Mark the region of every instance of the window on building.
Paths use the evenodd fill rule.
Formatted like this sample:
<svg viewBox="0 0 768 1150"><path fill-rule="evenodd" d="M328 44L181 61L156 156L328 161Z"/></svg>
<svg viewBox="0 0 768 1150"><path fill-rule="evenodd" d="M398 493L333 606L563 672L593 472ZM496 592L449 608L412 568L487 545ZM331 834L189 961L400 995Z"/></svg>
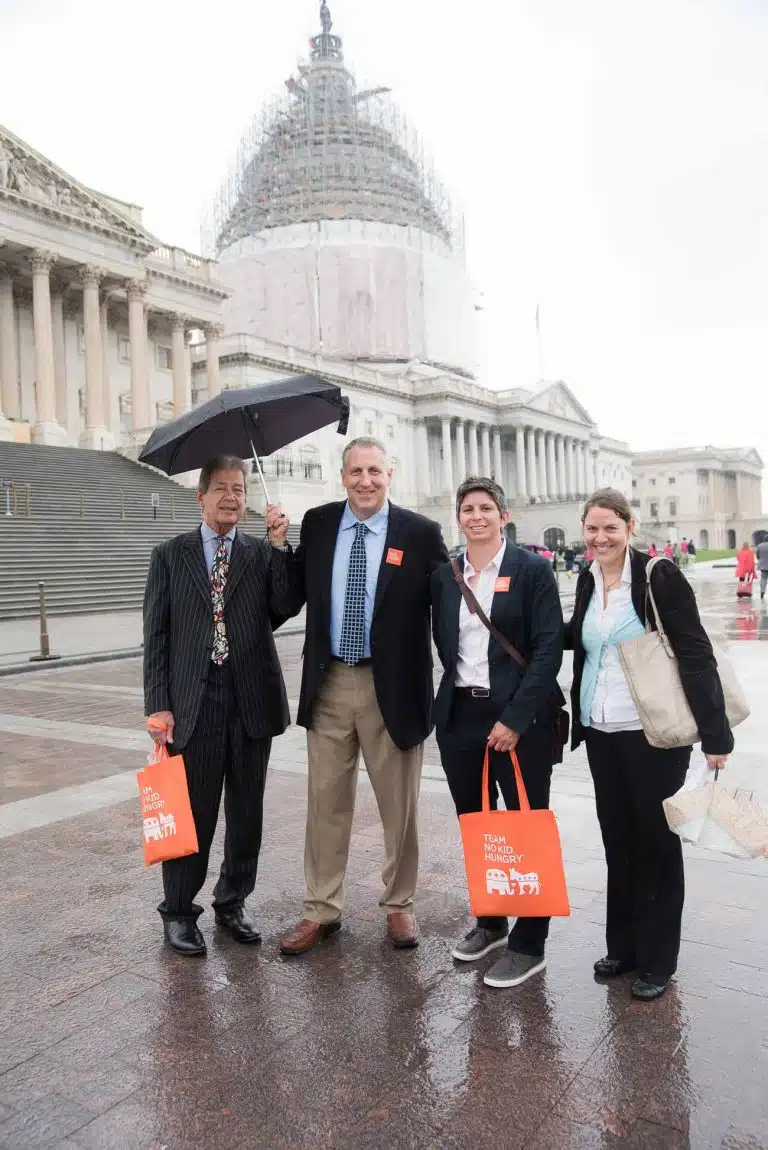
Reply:
<svg viewBox="0 0 768 1150"><path fill-rule="evenodd" d="M157 345L156 350L156 360L158 369L168 371L172 370L172 348L161 345Z"/></svg>
<svg viewBox="0 0 768 1150"><path fill-rule="evenodd" d="M373 436L373 422L367 419L364 423L364 434L367 436Z"/></svg>
<svg viewBox="0 0 768 1150"><path fill-rule="evenodd" d="M637 481L638 480L634 479L632 481L632 488L635 489L637 488Z"/></svg>
<svg viewBox="0 0 768 1150"><path fill-rule="evenodd" d="M131 351L129 338L122 336L118 336L118 353L119 361L125 363L130 363L131 359Z"/></svg>
<svg viewBox="0 0 768 1150"><path fill-rule="evenodd" d="M386 434L388 439L394 439L394 425L388 424L386 428Z"/></svg>
<svg viewBox="0 0 768 1150"><path fill-rule="evenodd" d="M668 479L668 484L671 485L675 485L676 481L676 477L672 476L671 475Z"/></svg>
<svg viewBox="0 0 768 1150"><path fill-rule="evenodd" d="M652 488L656 486L656 479L652 477L652 478L649 479L649 484Z"/></svg>
<svg viewBox="0 0 768 1150"><path fill-rule="evenodd" d="M658 503L652 502L650 505L650 515L651 519L655 521L658 520Z"/></svg>
<svg viewBox="0 0 768 1150"><path fill-rule="evenodd" d="M672 518L675 518L677 515L677 500L669 500L669 513Z"/></svg>

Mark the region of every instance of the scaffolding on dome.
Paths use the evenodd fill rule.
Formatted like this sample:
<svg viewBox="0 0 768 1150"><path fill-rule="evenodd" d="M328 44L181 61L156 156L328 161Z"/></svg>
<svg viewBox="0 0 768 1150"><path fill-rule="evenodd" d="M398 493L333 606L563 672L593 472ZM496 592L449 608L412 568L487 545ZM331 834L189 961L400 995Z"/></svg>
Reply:
<svg viewBox="0 0 768 1150"><path fill-rule="evenodd" d="M454 215L450 199L427 158L420 138L384 88L358 90L354 77L344 64L341 38L330 33L331 19L326 5L320 12L324 30L310 41L310 61L300 66L298 76L287 80L285 95L266 104L242 137L236 157L216 197L204 228L203 247L214 258L237 242L266 230L298 223L338 220L370 221L417 228L444 241L450 248L463 248L463 221Z"/></svg>

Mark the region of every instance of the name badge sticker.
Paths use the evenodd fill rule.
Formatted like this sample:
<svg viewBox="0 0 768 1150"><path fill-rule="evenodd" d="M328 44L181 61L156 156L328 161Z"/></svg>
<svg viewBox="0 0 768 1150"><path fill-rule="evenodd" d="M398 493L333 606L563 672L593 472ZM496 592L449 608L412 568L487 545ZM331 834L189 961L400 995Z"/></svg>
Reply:
<svg viewBox="0 0 768 1150"><path fill-rule="evenodd" d="M386 563L395 566L400 567L402 564L404 554L402 550L391 548L389 548L386 557Z"/></svg>
<svg viewBox="0 0 768 1150"><path fill-rule="evenodd" d="M510 576L506 577L498 577L495 583L494 590L495 593L505 593L509 592L510 586Z"/></svg>

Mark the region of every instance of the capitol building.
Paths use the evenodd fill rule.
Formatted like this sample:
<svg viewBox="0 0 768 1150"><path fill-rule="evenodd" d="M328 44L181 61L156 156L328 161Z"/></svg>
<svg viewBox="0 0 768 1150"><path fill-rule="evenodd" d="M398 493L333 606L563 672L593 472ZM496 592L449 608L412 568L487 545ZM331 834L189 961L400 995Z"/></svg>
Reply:
<svg viewBox="0 0 768 1150"><path fill-rule="evenodd" d="M165 245L145 229L140 208L86 187L0 126L0 438L137 453L154 427L227 388L249 386L289 375L314 373L339 384L351 403L350 435L376 435L386 445L394 470L393 499L440 521L451 543L456 540L452 492L467 473L493 474L508 492L517 540L551 544L578 539L579 500L597 486L611 484L632 495L632 455L628 444L605 436L564 381L513 381L498 391L478 380L474 294L467 270L462 221L427 160L418 137L385 88L358 88L326 4L321 4L319 31L282 96L258 111L203 225L205 257ZM296 520L309 506L343 495L339 474L343 439L330 427L263 461L272 497Z"/></svg>

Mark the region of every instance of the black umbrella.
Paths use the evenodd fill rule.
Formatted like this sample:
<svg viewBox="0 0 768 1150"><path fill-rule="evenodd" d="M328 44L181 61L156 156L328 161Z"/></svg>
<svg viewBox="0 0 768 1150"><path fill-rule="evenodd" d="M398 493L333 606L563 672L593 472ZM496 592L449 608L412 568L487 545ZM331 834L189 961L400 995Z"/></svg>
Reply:
<svg viewBox="0 0 768 1150"><path fill-rule="evenodd" d="M334 422L340 434L346 434L349 415L349 402L337 386L314 375L288 378L245 389L226 390L199 407L155 429L138 458L171 476L196 469L218 453L255 458L267 502L269 497L259 461L259 456L268 456L282 447Z"/></svg>

